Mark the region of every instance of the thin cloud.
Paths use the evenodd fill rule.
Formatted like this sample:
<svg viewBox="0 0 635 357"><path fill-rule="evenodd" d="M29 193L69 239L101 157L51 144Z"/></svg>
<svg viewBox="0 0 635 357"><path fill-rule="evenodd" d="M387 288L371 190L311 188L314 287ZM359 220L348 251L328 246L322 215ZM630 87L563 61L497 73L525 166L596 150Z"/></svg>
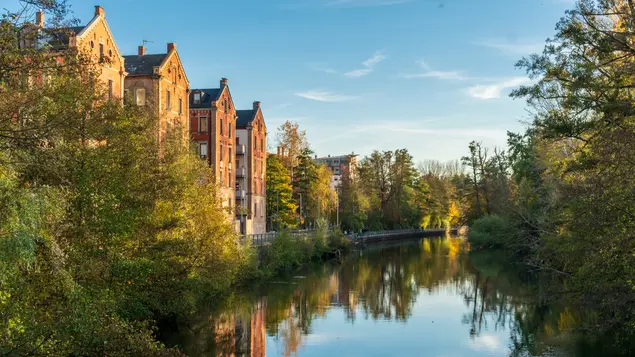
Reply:
<svg viewBox="0 0 635 357"><path fill-rule="evenodd" d="M317 101L326 102L340 102L353 100L358 98L356 96L342 95L336 94L331 92L320 90L310 90L308 91L295 93L295 95L300 97Z"/></svg>
<svg viewBox="0 0 635 357"><path fill-rule="evenodd" d="M287 122L287 121L292 122L306 121L311 118L308 117L298 116L292 116L288 117L279 117L267 118L267 122L270 126L272 124L275 126Z"/></svg>
<svg viewBox="0 0 635 357"><path fill-rule="evenodd" d="M544 47L544 43L537 42L527 43L514 43L507 41L491 40L486 41L476 42L474 44L494 49L504 54L517 56L522 55L526 55L541 52Z"/></svg>
<svg viewBox="0 0 635 357"><path fill-rule="evenodd" d="M413 0L332 0L325 3L325 6L332 7L364 7L385 6L396 5L408 3L415 1Z"/></svg>
<svg viewBox="0 0 635 357"><path fill-rule="evenodd" d="M312 70L330 74L334 74L338 73L337 71L326 64L322 63L309 63L308 65Z"/></svg>
<svg viewBox="0 0 635 357"><path fill-rule="evenodd" d="M531 82L530 78L524 77L515 77L495 83L486 85L478 85L470 87L467 90L468 95L474 98L483 100L496 99L501 97L503 91L507 89L516 87Z"/></svg>
<svg viewBox="0 0 635 357"><path fill-rule="evenodd" d="M419 126L406 125L406 123L401 124L395 123L370 123L370 124L353 128L351 131L356 133L371 132L383 132L381 133L392 132L416 135L425 134L437 136L445 136L466 137L470 138L475 137L495 139L505 137L507 130L499 129L467 128L422 128Z"/></svg>
<svg viewBox="0 0 635 357"><path fill-rule="evenodd" d="M400 77L407 79L422 78L434 78L444 80L465 80L470 79L459 71L444 71L434 70L429 67L424 61L419 61L418 64L424 71L419 73L400 74Z"/></svg>
<svg viewBox="0 0 635 357"><path fill-rule="evenodd" d="M361 63L365 67L363 68L357 69L344 73L345 76L351 78L356 78L360 77L365 76L373 72L375 66L379 63L383 61L387 58L381 51L376 51L373 56Z"/></svg>

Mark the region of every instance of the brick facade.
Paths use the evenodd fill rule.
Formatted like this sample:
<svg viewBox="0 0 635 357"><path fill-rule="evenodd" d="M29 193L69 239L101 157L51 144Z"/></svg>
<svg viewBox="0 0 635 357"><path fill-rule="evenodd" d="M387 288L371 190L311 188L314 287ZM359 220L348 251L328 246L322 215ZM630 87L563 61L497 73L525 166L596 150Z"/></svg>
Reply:
<svg viewBox="0 0 635 357"><path fill-rule="evenodd" d="M236 133L236 112L226 77L220 80L220 88L206 89L196 89L192 90L189 97L190 107L189 113L190 121L189 126L191 134L189 138L196 143L197 151L201 157L207 159L208 163L212 169L221 192L221 200L224 207L235 208L238 197L235 191L236 171L235 165L236 155L235 141ZM234 214L232 210L229 220L234 221Z"/></svg>
<svg viewBox="0 0 635 357"><path fill-rule="evenodd" d="M241 155L237 156L237 169L242 172L237 184L237 190L244 191L244 199L239 202L246 210L246 219L241 215L242 223L241 232L249 234L257 234L266 232L266 224L267 218L266 203L266 127L263 114L259 102L254 102L251 110L238 110L237 137L237 147L241 147Z"/></svg>
<svg viewBox="0 0 635 357"><path fill-rule="evenodd" d="M189 82L174 43L167 43L167 53L150 55L146 54L143 46L139 47L137 55L125 56L126 68L129 73L125 80L125 91L135 105L147 106L158 119L158 129L157 136L159 141L164 140L169 130L177 129L182 130L185 139L189 138L189 128L188 124L189 112Z"/></svg>

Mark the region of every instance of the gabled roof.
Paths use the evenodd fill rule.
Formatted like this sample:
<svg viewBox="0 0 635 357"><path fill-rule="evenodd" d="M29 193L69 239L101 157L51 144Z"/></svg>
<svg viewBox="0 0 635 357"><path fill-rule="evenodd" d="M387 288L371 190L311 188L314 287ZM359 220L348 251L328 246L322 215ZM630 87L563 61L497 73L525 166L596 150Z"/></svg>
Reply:
<svg viewBox="0 0 635 357"><path fill-rule="evenodd" d="M246 129L250 123L254 120L257 113L257 111L255 110L237 110L236 113L237 117L236 124L236 128L242 129Z"/></svg>
<svg viewBox="0 0 635 357"><path fill-rule="evenodd" d="M86 26L74 26L74 27L51 29L42 29L45 33L46 38L46 42L50 45L52 49L57 50L63 50L68 48L70 38L72 32L76 35L82 31Z"/></svg>
<svg viewBox="0 0 635 357"><path fill-rule="evenodd" d="M132 55L124 56L125 62L125 68L126 72L128 72L130 76L151 75L153 74L153 68L161 66L168 54L149 54L141 56L137 55Z"/></svg>
<svg viewBox="0 0 635 357"><path fill-rule="evenodd" d="M212 102L219 99L222 93L222 88L212 88L210 89L192 89L190 93L190 108L210 108ZM201 92L201 99L200 103L194 103L194 93Z"/></svg>

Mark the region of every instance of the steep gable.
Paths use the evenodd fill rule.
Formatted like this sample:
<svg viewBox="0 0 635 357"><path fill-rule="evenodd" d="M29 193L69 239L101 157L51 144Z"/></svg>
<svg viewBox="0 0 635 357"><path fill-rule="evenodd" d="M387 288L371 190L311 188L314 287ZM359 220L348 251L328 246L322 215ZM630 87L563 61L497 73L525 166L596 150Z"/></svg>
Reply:
<svg viewBox="0 0 635 357"><path fill-rule="evenodd" d="M173 43L168 43L168 53L163 60L159 68L159 72L161 76L167 78L175 84L189 89L189 81L177 50L176 49L176 45Z"/></svg>

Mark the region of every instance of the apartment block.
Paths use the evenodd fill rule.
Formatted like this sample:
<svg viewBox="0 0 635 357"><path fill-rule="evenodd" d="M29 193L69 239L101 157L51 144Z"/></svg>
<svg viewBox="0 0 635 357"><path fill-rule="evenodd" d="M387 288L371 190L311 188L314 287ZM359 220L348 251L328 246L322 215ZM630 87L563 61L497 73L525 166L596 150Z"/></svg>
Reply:
<svg viewBox="0 0 635 357"><path fill-rule="evenodd" d="M241 234L258 234L266 232L266 223L267 219L266 204L266 127L260 101L256 101L250 110L237 110L236 135L236 181L237 215Z"/></svg>
<svg viewBox="0 0 635 357"><path fill-rule="evenodd" d="M166 53L154 54L147 54L145 46L139 46L137 55L130 55L124 56L126 70L128 74L125 79L125 90L132 99L133 103L140 106L147 106L158 119L158 140L163 142L168 131L177 128L182 131L186 139L188 135L187 119L189 115L189 83L175 44L167 43Z"/></svg>
<svg viewBox="0 0 635 357"><path fill-rule="evenodd" d="M41 10L37 12L35 23L29 28L23 30L27 32L32 31L41 32L42 38L53 52L62 51L74 51L78 54L84 55L93 60L101 72L99 77L106 86L109 99L122 99L124 92L124 80L127 75L124 64L124 59L118 47L106 20L105 10L100 6L95 6L94 16L87 25L78 26L62 29L47 29L45 25L45 14ZM20 46L41 46L41 43L32 43L36 38L27 36L20 39Z"/></svg>
<svg viewBox="0 0 635 357"><path fill-rule="evenodd" d="M189 127L191 140L195 142L197 151L201 158L206 159L213 171L220 189L223 206L233 208L237 202L235 191L236 170L233 168L236 157L235 139L236 135L236 112L229 88L227 79L222 77L218 88L192 90L189 97L190 109L189 113L190 119ZM229 217L233 221L233 214Z"/></svg>
<svg viewBox="0 0 635 357"><path fill-rule="evenodd" d="M355 170L357 166L358 161L357 154L352 153L347 155L320 157L315 156L314 162L319 165L326 165L332 173L331 183L330 186L334 189L340 185L342 177L346 172L350 173L351 175L355 175Z"/></svg>

